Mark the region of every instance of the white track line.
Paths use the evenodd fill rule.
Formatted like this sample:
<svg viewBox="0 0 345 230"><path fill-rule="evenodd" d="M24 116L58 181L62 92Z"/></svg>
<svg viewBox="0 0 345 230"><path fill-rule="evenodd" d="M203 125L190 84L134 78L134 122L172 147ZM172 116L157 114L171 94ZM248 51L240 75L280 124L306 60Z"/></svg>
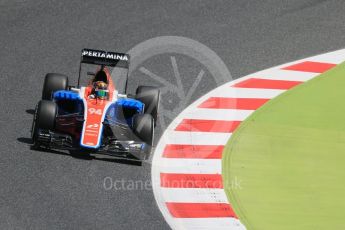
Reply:
<svg viewBox="0 0 345 230"><path fill-rule="evenodd" d="M229 86L225 86L227 87L220 87L212 91L207 95L210 97L214 97L219 96L217 97L234 98L256 98L269 99L273 98L282 93L286 91L285 90L281 90L269 89L270 90L264 89L254 89L240 88L236 88Z"/></svg>
<svg viewBox="0 0 345 230"><path fill-rule="evenodd" d="M270 70L266 70L258 72L254 74L248 75L255 78L268 79L277 80L296 81L303 81L301 82L307 81L320 74L315 73L305 72L295 71L283 70L277 71L274 69L268 69Z"/></svg>
<svg viewBox="0 0 345 230"><path fill-rule="evenodd" d="M221 174L221 159L190 159L162 158L160 162L159 163L160 171L163 173L167 173L196 174Z"/></svg>
<svg viewBox="0 0 345 230"><path fill-rule="evenodd" d="M193 132L175 131L171 131L167 133L166 134L162 140L167 144L189 144L193 143L195 145L204 145L206 142L210 145L225 145L231 136L231 133L224 133L202 132Z"/></svg>
<svg viewBox="0 0 345 230"><path fill-rule="evenodd" d="M163 199L167 202L183 202L188 203L186 202L197 203L228 203L228 201L225 193L223 189L195 188L162 188Z"/></svg>
<svg viewBox="0 0 345 230"><path fill-rule="evenodd" d="M248 117L248 116L254 112L254 110L246 110L226 109L216 109L218 110L210 109L199 108L195 108L188 111L190 112L185 113L184 119L194 119L213 120L217 120L238 121L242 121Z"/></svg>
<svg viewBox="0 0 345 230"><path fill-rule="evenodd" d="M304 59L307 61L312 61L323 62L328 63L339 64L343 62L344 62L345 58L345 49L340 50L336 51L335 51L323 54L308 58Z"/></svg>
<svg viewBox="0 0 345 230"><path fill-rule="evenodd" d="M201 230L230 230L234 229L239 230L245 230L245 227L241 224L239 220L232 218L206 218L208 219L202 218L189 218L187 219L175 219L176 229Z"/></svg>

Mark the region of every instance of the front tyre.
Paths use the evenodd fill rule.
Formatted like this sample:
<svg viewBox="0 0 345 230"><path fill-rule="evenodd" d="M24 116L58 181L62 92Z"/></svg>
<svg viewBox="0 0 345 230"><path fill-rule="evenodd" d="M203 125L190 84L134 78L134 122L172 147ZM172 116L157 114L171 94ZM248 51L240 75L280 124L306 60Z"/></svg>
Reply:
<svg viewBox="0 0 345 230"><path fill-rule="evenodd" d="M32 125L31 135L33 144L37 147L38 145L38 140L37 142L38 137L38 133L40 129L45 130L54 130L55 126L55 120L57 113L58 108L57 107L56 103L51 101L45 100L40 100L36 107L34 118Z"/></svg>
<svg viewBox="0 0 345 230"><path fill-rule="evenodd" d="M60 90L67 90L68 88L68 77L64 75L55 73L48 73L45 77L42 93L42 100L51 100L54 92Z"/></svg>
<svg viewBox="0 0 345 230"><path fill-rule="evenodd" d="M149 114L138 114L133 117L133 130L136 137L139 141L141 141L145 142L146 146L145 145L144 151L146 154L146 159L148 159L153 145L154 135L154 121L153 117Z"/></svg>
<svg viewBox="0 0 345 230"><path fill-rule="evenodd" d="M150 86L139 86L136 91L136 99L140 101L145 104L144 113L147 114L151 114L155 122L157 122L158 114L158 109L160 97L160 91L158 88Z"/></svg>

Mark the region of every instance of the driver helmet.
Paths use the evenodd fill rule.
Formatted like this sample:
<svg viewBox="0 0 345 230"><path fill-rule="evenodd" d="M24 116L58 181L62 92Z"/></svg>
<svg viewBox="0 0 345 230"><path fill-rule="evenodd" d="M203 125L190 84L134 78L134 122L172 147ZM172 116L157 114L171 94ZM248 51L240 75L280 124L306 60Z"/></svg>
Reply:
<svg viewBox="0 0 345 230"><path fill-rule="evenodd" d="M100 99L106 99L108 96L108 86L105 82L101 81L98 81L94 82L94 92L96 97Z"/></svg>

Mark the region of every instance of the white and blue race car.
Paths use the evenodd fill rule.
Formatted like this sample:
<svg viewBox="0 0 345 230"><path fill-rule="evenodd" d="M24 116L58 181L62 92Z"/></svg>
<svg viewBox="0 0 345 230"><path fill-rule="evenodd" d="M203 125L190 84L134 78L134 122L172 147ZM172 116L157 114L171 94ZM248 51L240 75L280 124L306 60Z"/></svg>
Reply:
<svg viewBox="0 0 345 230"><path fill-rule="evenodd" d="M69 85L68 77L61 74L50 73L46 75L43 87L42 96L36 107L31 133L34 148L39 148L67 150L84 154L103 154L116 157L142 161L148 159L153 145L154 129L157 117L160 93L158 88L150 86L138 86L135 96L127 94L127 87L129 63L130 58L128 54L101 51L99 50L83 49L80 66L78 84L74 87ZM84 82L86 86L81 86Z"/></svg>

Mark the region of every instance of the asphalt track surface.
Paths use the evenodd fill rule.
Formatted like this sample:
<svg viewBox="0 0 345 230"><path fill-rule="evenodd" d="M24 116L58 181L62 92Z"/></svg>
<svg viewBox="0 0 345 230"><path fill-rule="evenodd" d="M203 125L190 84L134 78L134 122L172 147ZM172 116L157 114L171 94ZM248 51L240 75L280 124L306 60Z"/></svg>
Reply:
<svg viewBox="0 0 345 230"><path fill-rule="evenodd" d="M151 190L106 190L103 186L104 177L110 177L114 180L150 181L150 164L146 163L141 167L124 162L80 159L60 154L40 152L30 150L28 140L33 108L40 97L42 84L46 72L58 72L70 75L72 82L76 80L80 51L83 47L111 50L126 51L141 42L153 37L167 35L182 36L197 40L214 50L223 60L235 78L272 66L344 47L345 21L344 9L345 5L343 1L306 0L280 1L275 0L265 1L149 1L60 1L0 0L0 72L1 76L0 125L1 129L0 146L0 229L167 229L168 227L158 209ZM159 59L150 65L164 75L165 67ZM211 84L203 84L197 95L208 92L215 86ZM182 84L188 85L194 80L187 77ZM195 73L186 66L183 74ZM140 83L140 79L135 79L134 83Z"/></svg>

